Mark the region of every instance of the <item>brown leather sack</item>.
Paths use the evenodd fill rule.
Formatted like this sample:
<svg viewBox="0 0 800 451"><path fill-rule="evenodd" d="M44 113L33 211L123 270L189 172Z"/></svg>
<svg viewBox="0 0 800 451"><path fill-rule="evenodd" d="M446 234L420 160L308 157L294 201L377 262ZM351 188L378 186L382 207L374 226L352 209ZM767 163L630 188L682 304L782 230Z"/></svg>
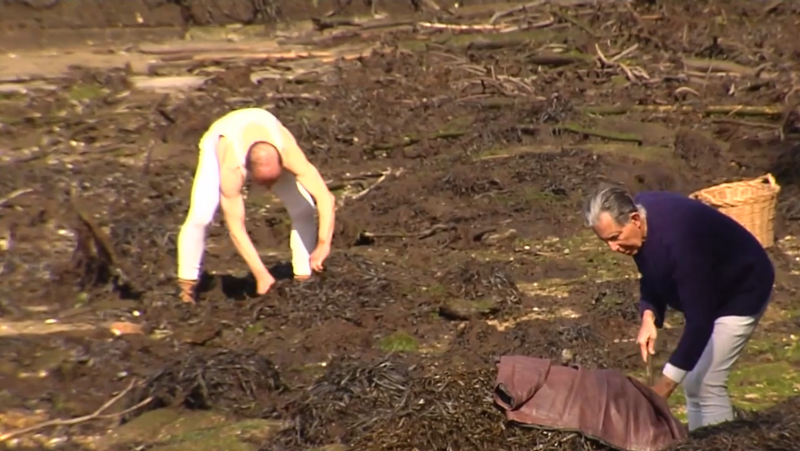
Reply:
<svg viewBox="0 0 800 451"><path fill-rule="evenodd" d="M615 448L627 451L659 451L675 445L687 439L688 430L672 416L665 401L649 388L638 381L613 370L592 370L552 365L550 360L523 356L502 356L497 364L498 371L494 394L494 401L506 411L506 419L516 423L549 429L575 431Z"/></svg>

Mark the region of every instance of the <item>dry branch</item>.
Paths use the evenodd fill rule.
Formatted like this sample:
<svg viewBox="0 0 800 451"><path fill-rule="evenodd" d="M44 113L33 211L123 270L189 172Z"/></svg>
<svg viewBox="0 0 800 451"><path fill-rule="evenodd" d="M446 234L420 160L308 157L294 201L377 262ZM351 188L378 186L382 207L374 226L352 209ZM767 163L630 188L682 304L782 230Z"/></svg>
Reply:
<svg viewBox="0 0 800 451"><path fill-rule="evenodd" d="M586 106L578 109L585 114L606 115L620 115L635 112L664 113L692 113L706 115L720 115L724 114L728 115L749 116L782 116L784 109L782 106L757 106L737 105L699 106L695 107L686 105L644 105L626 106L621 105L617 106Z"/></svg>
<svg viewBox="0 0 800 451"><path fill-rule="evenodd" d="M277 45L266 45L262 44L254 45L253 44L247 45L228 43L214 43L208 42L204 43L197 42L193 43L152 44L142 44L133 49L139 53L150 55L179 55L218 52L234 53L237 52L266 52L277 49Z"/></svg>
<svg viewBox="0 0 800 451"><path fill-rule="evenodd" d="M504 26L485 24L466 25L456 24L447 24L424 22L420 22L416 25L421 28L437 29L442 30L460 31L475 32L484 31L486 32L499 31L503 30Z"/></svg>
<svg viewBox="0 0 800 451"><path fill-rule="evenodd" d="M391 167L372 185L364 190L352 196L348 197L348 199L355 200L359 199L363 197L384 181L385 181L388 176L392 175L397 176L401 175L404 171L403 167L395 173L392 172Z"/></svg>
<svg viewBox="0 0 800 451"><path fill-rule="evenodd" d="M635 44L622 51L613 57L608 60L608 61L613 63L631 54L637 50L638 48L638 44Z"/></svg>
<svg viewBox="0 0 800 451"><path fill-rule="evenodd" d="M451 223L445 224L437 224L428 229L415 233L400 232L388 233L382 233L362 232L360 237L373 239L376 238L411 238L424 239L432 236L440 232L445 231L453 230L457 228L455 224Z"/></svg>
<svg viewBox="0 0 800 451"><path fill-rule="evenodd" d="M504 33L509 33L528 30L546 28L556 23L554 16L550 18L537 22L507 27L499 32Z"/></svg>
<svg viewBox="0 0 800 451"><path fill-rule="evenodd" d="M382 183L390 176L398 177L404 172L404 168L401 168L395 172L390 167L385 171L381 172L379 178L371 185L365 189L355 194L350 195L346 195L337 202L337 207L341 207L346 202L352 200L357 200L364 197Z"/></svg>
<svg viewBox="0 0 800 451"><path fill-rule="evenodd" d="M128 386L118 394L106 402L91 414L86 415L69 419L58 419L46 421L32 426L14 430L0 435L0 443L7 441L15 437L50 427L65 426L69 426L78 424L97 419L103 419L116 418L136 410L150 403L154 397L149 397L133 406L120 412L108 414L103 413L121 399L134 388L136 384L136 380L132 380Z"/></svg>
<svg viewBox="0 0 800 451"><path fill-rule="evenodd" d="M341 17L315 18L312 16L311 21L315 30L318 31L324 31L324 30L343 26L354 27L360 27L363 25L353 19Z"/></svg>
<svg viewBox="0 0 800 451"><path fill-rule="evenodd" d="M732 119L720 118L716 118L711 121L716 124L721 124L742 126L759 128L774 129L779 129L782 127L780 125L776 124L760 122L745 121Z"/></svg>
<svg viewBox="0 0 800 451"><path fill-rule="evenodd" d="M303 52L290 51L286 52L247 53L239 54L220 53L202 54L192 56L192 60L197 61L205 61L212 60L216 61L235 60L266 60L282 62L302 59L323 58L335 57L338 53L327 51L315 51Z"/></svg>
<svg viewBox="0 0 800 451"><path fill-rule="evenodd" d="M598 56L598 60L605 66L619 68L625 75L628 80L635 83L641 80L649 80L650 78L649 74L640 67L629 67L623 63L615 62L623 53L631 51L628 49L622 52L614 59L608 59L601 50L596 42L595 47Z"/></svg>
<svg viewBox="0 0 800 451"><path fill-rule="evenodd" d="M404 138L402 141L395 142L374 144L366 148L364 152L372 153L379 151L386 151L410 146L418 143L426 139L430 140L447 139L457 138L469 133L465 130L458 130L454 131L446 131L434 133L426 136L412 136Z"/></svg>
<svg viewBox="0 0 800 451"><path fill-rule="evenodd" d="M180 91L193 90L200 87L212 77L198 76L174 76L158 77L134 76L127 79L134 89L158 91Z"/></svg>
<svg viewBox="0 0 800 451"><path fill-rule="evenodd" d="M545 4L547 0L538 0L522 5L518 6L502 11L496 13L489 19L489 24L493 24L502 18L521 12L526 12L527 10L541 6Z"/></svg>
<svg viewBox="0 0 800 451"><path fill-rule="evenodd" d="M680 87L675 90L673 94L674 96L679 97L681 93L682 94L685 93L689 93L694 95L698 97L702 97L699 92L691 88L687 87L683 86L685 87Z"/></svg>
<svg viewBox="0 0 800 451"><path fill-rule="evenodd" d="M612 141L627 142L635 143L639 145L643 145L643 138L639 136L630 134L587 128L574 124L565 124L554 127L553 131L560 132L568 132L585 136L588 136L600 138Z"/></svg>
<svg viewBox="0 0 800 451"><path fill-rule="evenodd" d="M758 72L759 68L752 68L728 61L711 60L692 58L684 58L683 63L686 68L692 71L718 73L730 73L747 76L756 76Z"/></svg>
<svg viewBox="0 0 800 451"><path fill-rule="evenodd" d="M33 191L33 189L27 188L23 188L14 191L5 196L0 199L0 206L2 206L15 198Z"/></svg>

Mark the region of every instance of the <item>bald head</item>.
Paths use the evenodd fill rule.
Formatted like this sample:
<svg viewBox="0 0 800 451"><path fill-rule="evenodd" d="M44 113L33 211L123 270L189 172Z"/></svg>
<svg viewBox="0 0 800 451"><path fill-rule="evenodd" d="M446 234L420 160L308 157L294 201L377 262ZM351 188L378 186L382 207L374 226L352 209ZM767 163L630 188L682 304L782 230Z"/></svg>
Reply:
<svg viewBox="0 0 800 451"><path fill-rule="evenodd" d="M282 162L280 154L276 148L272 145L264 142L260 142L253 145L248 152L247 161L247 169L251 174L254 181L259 184L270 186L276 182L282 171Z"/></svg>

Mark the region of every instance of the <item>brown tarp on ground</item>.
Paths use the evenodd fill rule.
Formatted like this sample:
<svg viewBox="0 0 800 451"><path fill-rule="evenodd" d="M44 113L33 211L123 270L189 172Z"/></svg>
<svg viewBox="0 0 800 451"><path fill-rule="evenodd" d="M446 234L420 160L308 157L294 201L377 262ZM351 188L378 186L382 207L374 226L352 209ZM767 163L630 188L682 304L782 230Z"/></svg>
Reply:
<svg viewBox="0 0 800 451"><path fill-rule="evenodd" d="M659 451L675 445L685 440L688 435L686 428L672 416L665 401L642 383L614 370L592 370L552 365L550 360L523 356L502 356L497 364L498 371L494 394L495 402L506 411L507 419L516 423L552 429L576 431L618 449L628 451Z"/></svg>

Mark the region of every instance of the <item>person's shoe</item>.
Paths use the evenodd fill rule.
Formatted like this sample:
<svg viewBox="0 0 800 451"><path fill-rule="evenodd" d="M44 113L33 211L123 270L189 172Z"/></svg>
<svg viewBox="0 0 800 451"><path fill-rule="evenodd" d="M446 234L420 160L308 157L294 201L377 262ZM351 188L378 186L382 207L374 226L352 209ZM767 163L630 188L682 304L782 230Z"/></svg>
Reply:
<svg viewBox="0 0 800 451"><path fill-rule="evenodd" d="M196 303L195 297L196 285L196 281L182 279L178 279L179 295L180 300L185 303L192 304Z"/></svg>
<svg viewBox="0 0 800 451"><path fill-rule="evenodd" d="M311 276L312 275L294 275L294 278L296 281L303 282L310 280Z"/></svg>

